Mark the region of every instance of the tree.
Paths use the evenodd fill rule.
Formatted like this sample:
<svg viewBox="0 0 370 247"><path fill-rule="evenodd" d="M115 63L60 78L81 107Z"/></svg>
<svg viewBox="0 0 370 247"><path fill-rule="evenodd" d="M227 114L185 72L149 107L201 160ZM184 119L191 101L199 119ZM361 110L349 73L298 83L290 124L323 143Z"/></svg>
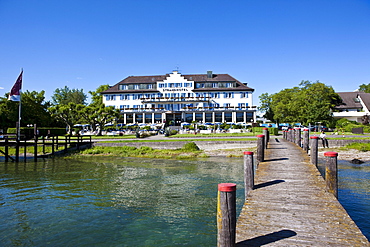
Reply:
<svg viewBox="0 0 370 247"><path fill-rule="evenodd" d="M96 91L89 91L92 97L92 102L85 108L81 109L80 113L82 118L89 123L93 131L99 130L98 135L101 135L103 129L106 124L116 121L120 114L119 110L114 108L112 105L107 107L104 105L101 93L109 88L109 85L100 85Z"/></svg>
<svg viewBox="0 0 370 247"><path fill-rule="evenodd" d="M260 102L260 106L259 104L258 110L264 113L263 117L264 117L269 120L273 121L274 119L274 114L272 110L272 95L269 95L268 93L264 93L259 96Z"/></svg>
<svg viewBox="0 0 370 247"><path fill-rule="evenodd" d="M65 86L65 87L61 89L57 88L54 92L53 96L52 97L52 103L55 105L60 105L58 104L66 105L71 102L77 104L87 105L86 104L87 94L83 93L83 89L69 89L69 87Z"/></svg>
<svg viewBox="0 0 370 247"><path fill-rule="evenodd" d="M73 102L71 102L67 104L61 104L50 107L49 109L53 116L63 121L67 126L67 132L70 136L72 133L72 127L79 122L80 118L80 112L87 106L85 106L81 104L76 104Z"/></svg>
<svg viewBox="0 0 370 247"><path fill-rule="evenodd" d="M53 119L48 109L50 102L46 101L45 103L45 91L42 90L41 92L31 91L33 92L26 91L21 94L21 126L25 126L28 124L37 124L38 127L45 126L53 126L57 123ZM15 123L18 121L19 109L19 102L10 101L7 99L8 93L5 96L0 98L0 125L4 128L15 127Z"/></svg>
<svg viewBox="0 0 370 247"><path fill-rule="evenodd" d="M260 109L267 111L270 114L269 119L279 122L285 122L289 123L293 122L305 124L317 122L328 122L332 121L332 109L341 102L340 95L336 94L332 87L326 85L318 81L314 83L307 81L301 81L298 87L281 90L280 92L270 95L266 94L262 94L260 98L262 103Z"/></svg>
<svg viewBox="0 0 370 247"><path fill-rule="evenodd" d="M362 84L360 85L358 90L366 93L370 93L370 83L368 84Z"/></svg>

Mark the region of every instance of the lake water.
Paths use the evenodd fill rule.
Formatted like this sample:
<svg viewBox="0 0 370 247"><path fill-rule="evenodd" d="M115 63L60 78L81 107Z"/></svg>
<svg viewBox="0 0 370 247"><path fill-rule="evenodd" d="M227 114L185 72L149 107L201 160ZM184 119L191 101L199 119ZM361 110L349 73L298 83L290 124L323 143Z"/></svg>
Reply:
<svg viewBox="0 0 370 247"><path fill-rule="evenodd" d="M0 246L175 246L215 246L217 242L216 214L217 200L217 184L224 182L236 182L239 189L237 192L239 212L244 199L243 180L243 159L220 158L192 161L89 157L81 159L51 159L40 163L0 164L0 213L2 219L0 223Z"/></svg>
<svg viewBox="0 0 370 247"><path fill-rule="evenodd" d="M213 246L217 245L216 208L218 183L231 182L237 183L237 203L239 212L244 200L243 177L243 160L239 158L212 158L193 161L140 159L112 157L86 157L75 159L52 159L36 163L0 164L0 212L1 216L0 229L0 246L7 246ZM340 164L340 181L339 200L369 239L370 224L367 216L370 212L369 194L370 164L360 165Z"/></svg>

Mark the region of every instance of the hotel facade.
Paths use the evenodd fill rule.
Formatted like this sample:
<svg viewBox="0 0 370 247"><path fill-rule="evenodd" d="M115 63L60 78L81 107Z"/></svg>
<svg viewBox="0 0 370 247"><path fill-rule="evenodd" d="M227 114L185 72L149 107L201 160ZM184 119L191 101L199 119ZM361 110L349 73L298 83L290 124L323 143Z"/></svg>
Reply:
<svg viewBox="0 0 370 247"><path fill-rule="evenodd" d="M102 93L103 97L103 101L106 106L113 106L120 111L122 116L120 122L127 124L141 124L139 123L151 124L172 123L177 126L180 122L218 123L229 122L236 123L251 123L255 122L256 114L256 106L252 105L253 100L252 96L254 89L248 87L246 83L242 83L231 76L227 74L213 74L211 70L205 74L183 75L177 71L173 71L172 73L164 75L148 76L130 76L119 82Z"/></svg>

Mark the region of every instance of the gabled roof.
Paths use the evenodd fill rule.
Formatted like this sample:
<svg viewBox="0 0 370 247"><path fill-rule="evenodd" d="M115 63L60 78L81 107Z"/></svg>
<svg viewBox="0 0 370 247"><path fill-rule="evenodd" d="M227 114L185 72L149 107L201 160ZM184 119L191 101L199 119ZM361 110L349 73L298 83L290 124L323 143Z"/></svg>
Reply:
<svg viewBox="0 0 370 247"><path fill-rule="evenodd" d="M237 91L235 90L242 91L255 91L251 88L242 83L231 76L227 74L212 74L212 77L209 78L207 74L202 74L184 75L180 75L189 81L194 81L195 83L204 82L236 82L236 88L204 88L194 89L194 91ZM163 81L171 75L167 74L165 75L139 76L130 76L119 82L101 94L110 93L117 93L128 92L126 93L135 92L157 92L159 91L154 89L138 90L119 90L119 85L126 84L147 84L159 82Z"/></svg>
<svg viewBox="0 0 370 247"><path fill-rule="evenodd" d="M342 104L335 107L337 109L342 109L340 110L349 109L363 109L365 105L365 107L370 110L370 93L360 92L338 92L338 94L342 99ZM364 105L362 105L361 101L362 101Z"/></svg>

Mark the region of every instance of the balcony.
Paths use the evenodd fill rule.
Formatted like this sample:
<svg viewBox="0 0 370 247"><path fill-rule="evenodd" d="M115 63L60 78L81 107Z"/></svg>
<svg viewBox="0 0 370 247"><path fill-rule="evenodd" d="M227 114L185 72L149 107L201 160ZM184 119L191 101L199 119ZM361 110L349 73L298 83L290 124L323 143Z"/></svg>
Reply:
<svg viewBox="0 0 370 247"><path fill-rule="evenodd" d="M157 97L155 98L140 98L140 99L143 104L148 103L170 103L174 102L181 103L192 103L205 102L209 102L211 99L211 97Z"/></svg>

